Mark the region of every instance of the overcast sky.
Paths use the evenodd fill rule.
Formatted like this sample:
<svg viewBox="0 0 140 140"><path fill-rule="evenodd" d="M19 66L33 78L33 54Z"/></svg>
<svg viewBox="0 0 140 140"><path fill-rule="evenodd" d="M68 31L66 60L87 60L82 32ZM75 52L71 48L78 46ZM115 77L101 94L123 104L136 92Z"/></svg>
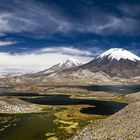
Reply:
<svg viewBox="0 0 140 140"><path fill-rule="evenodd" d="M91 60L97 56L101 53L110 48L123 48L129 50L138 55L140 55L140 0L0 0L0 72L7 71L27 71L25 72L37 71L45 69L57 63L61 62L70 57L76 58L83 62L87 62Z"/></svg>

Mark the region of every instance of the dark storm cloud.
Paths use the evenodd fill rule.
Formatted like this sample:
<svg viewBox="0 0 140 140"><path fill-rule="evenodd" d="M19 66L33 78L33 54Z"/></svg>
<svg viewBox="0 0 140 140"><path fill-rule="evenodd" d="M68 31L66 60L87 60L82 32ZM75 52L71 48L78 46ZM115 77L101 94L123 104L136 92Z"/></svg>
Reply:
<svg viewBox="0 0 140 140"><path fill-rule="evenodd" d="M57 4L51 4L47 1L43 3L42 1L36 0L37 1L29 0L12 0L14 1L8 0L6 1L2 0L0 4L0 33L22 33L26 34L27 33L33 35L38 35L38 37L49 36L59 33L70 35L73 33L86 33L106 35L117 34L127 35L134 36L139 34L139 27L140 21L137 17L139 13L140 5L134 5L134 7L129 5L119 5L115 7L119 12L120 9L120 17L117 12L116 14L115 11L111 12L105 8L99 7L101 6L94 5L93 1L83 1L87 4L92 6L86 6L82 4L82 1L78 4L72 9L66 11L64 7L60 6ZM79 12L75 12L78 15L76 19L74 13L76 10ZM74 11L70 14L71 10Z"/></svg>

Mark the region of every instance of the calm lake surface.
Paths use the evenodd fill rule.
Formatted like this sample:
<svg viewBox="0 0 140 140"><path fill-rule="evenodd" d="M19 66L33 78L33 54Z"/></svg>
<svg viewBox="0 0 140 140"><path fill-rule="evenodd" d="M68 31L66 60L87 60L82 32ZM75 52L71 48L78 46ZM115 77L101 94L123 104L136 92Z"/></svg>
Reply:
<svg viewBox="0 0 140 140"><path fill-rule="evenodd" d="M70 86L72 85L68 86L55 86L56 88L61 87L74 88L78 88L85 89L91 91L98 91L96 92L100 91L107 92L112 92L124 94L128 94L138 92L140 91L140 85L129 85L123 86L119 85L121 86L117 85L97 85L83 86L75 86L77 85L73 86L74 85Z"/></svg>
<svg viewBox="0 0 140 140"><path fill-rule="evenodd" d="M94 100L78 99L70 98L69 96L63 95L47 95L44 97L45 96L41 97L27 98L19 98L21 99L28 102L36 104L45 105L51 105L55 106L60 105L88 105L95 106L94 111L93 110L92 108L91 110L93 114L104 115L109 115L113 114L123 108L127 105L126 103L122 103L110 101L104 101ZM90 112L82 111L82 113L92 114Z"/></svg>

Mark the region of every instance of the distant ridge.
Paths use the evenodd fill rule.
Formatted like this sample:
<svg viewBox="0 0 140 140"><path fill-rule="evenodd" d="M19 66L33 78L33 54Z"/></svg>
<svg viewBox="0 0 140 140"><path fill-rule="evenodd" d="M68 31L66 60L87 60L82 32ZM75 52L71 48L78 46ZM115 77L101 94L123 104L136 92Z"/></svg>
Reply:
<svg viewBox="0 0 140 140"><path fill-rule="evenodd" d="M56 72L59 72L63 70L76 67L82 65L82 63L78 60L73 58L69 58L63 62L57 64L48 69L38 72L38 74L48 74Z"/></svg>

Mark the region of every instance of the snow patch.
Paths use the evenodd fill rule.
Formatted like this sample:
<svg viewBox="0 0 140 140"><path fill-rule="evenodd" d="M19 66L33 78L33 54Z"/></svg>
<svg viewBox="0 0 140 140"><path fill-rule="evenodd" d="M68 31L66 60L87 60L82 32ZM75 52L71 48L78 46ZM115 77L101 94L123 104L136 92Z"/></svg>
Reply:
<svg viewBox="0 0 140 140"><path fill-rule="evenodd" d="M65 69L67 69L75 67L82 65L83 64L79 61L73 58L70 58L61 63L59 63L46 70L39 72L41 74L47 74L56 72L61 71Z"/></svg>
<svg viewBox="0 0 140 140"><path fill-rule="evenodd" d="M119 61L121 59L129 60L134 61L140 61L140 57L139 57L132 53L124 49L120 48L112 48L107 51L103 53L99 56L96 58L102 58L107 56L109 59L115 59Z"/></svg>
<svg viewBox="0 0 140 140"><path fill-rule="evenodd" d="M73 65L78 66L83 64L78 60L73 58L69 58L63 62L59 64L60 68L63 64L64 65L68 67L72 67Z"/></svg>

